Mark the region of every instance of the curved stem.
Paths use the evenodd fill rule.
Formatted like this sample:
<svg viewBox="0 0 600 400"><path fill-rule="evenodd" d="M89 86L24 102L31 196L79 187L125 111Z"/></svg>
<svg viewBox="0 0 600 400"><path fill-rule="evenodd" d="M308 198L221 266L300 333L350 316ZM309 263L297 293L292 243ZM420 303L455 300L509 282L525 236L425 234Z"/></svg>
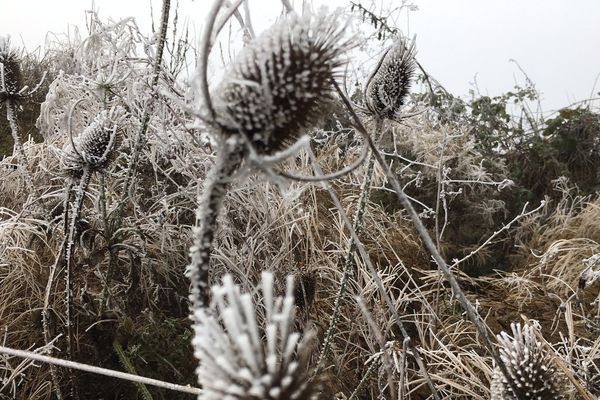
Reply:
<svg viewBox="0 0 600 400"><path fill-rule="evenodd" d="M186 273L191 281L191 288L190 297L192 310L207 306L209 294L209 265L215 233L218 227L217 218L230 183L233 174L242 161L244 152L244 144L235 136L223 141L217 157L216 162L206 179L202 197L198 199L199 204L196 215L196 226L194 230L194 242L190 250L191 261Z"/></svg>

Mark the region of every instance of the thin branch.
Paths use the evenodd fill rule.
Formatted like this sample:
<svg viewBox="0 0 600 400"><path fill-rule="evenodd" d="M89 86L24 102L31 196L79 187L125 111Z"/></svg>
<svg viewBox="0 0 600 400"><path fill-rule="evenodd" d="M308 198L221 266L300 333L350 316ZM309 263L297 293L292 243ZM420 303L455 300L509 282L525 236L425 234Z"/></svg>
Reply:
<svg viewBox="0 0 600 400"><path fill-rule="evenodd" d="M525 210L527 208L528 202L524 205L523 209L520 214L501 228L500 230L496 231L485 241L476 249L472 251L461 259L456 261L450 266L453 268L470 258L477 253L483 248L489 244L494 238L504 231L509 229L514 223L523 218L533 214L538 211L545 206L545 202L546 201L542 200L539 206L526 213Z"/></svg>
<svg viewBox="0 0 600 400"><path fill-rule="evenodd" d="M14 349L2 346L0 346L0 353L22 358L29 359L54 365L70 369L74 369L78 370L125 380L154 386L170 390L197 395L202 394L202 390L194 387L175 384L154 379L117 371L76 362L42 355L28 351Z"/></svg>
<svg viewBox="0 0 600 400"><path fill-rule="evenodd" d="M214 121L215 117L215 113L210 96L208 85L208 60L211 48L212 35L217 15L223 4L223 0L216 0L210 10L206 20L207 22L204 29L200 46L199 74L200 80L200 94L202 97L202 102L208 112L210 121Z"/></svg>

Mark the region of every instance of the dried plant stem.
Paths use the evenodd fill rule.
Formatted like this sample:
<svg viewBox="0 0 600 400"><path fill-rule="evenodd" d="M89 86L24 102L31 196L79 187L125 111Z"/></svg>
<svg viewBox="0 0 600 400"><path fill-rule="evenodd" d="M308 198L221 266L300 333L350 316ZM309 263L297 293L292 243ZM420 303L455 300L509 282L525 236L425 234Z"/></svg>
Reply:
<svg viewBox="0 0 600 400"><path fill-rule="evenodd" d="M67 241L67 237L66 234L61 243L54 263L50 269L45 291L44 302L42 313L42 324L45 344L48 348L49 355L52 353L52 340L50 332L49 317L50 298L54 284L54 280L58 266L62 262L65 252ZM69 201L70 195L73 185L73 180L69 179L65 189L65 194L63 204L63 221L64 231L67 232L69 224ZM53 364L49 364L51 376L53 384L53 388L58 400L63 398L60 388L56 366Z"/></svg>
<svg viewBox="0 0 600 400"><path fill-rule="evenodd" d="M214 166L206 178L202 196L198 200L198 207L196 217L196 226L193 233L194 239L193 245L190 249L190 255L191 261L187 271L188 276L191 281L191 291L190 297L192 310L207 306L209 294L209 265L215 233L218 227L217 218L230 183L233 174L242 161L245 147L243 142L236 135L222 141Z"/></svg>
<svg viewBox="0 0 600 400"><path fill-rule="evenodd" d="M409 349L410 343L410 339L406 337L403 341L403 349L400 362L400 375L398 384L399 388L398 399L403 400L405 397L405 387L406 367L407 369L406 360L406 356Z"/></svg>
<svg viewBox="0 0 600 400"><path fill-rule="evenodd" d="M387 164L379 153L373 141L369 136L367 130L353 108L350 102L335 81L332 82L346 107L351 114L357 128L363 132L369 143L377 162L383 170L385 175L395 192L399 200L409 215L424 245L431 255L449 283L454 294L482 338L485 346L516 394L516 383L512 381L505 364L500 357L496 348L495 348L488 332L488 328L462 290L452 272L439 252L429 233L423 224L414 208L406 195L397 179Z"/></svg>
<svg viewBox="0 0 600 400"><path fill-rule="evenodd" d="M333 312L330 317L330 321L319 357L315 374L316 376L324 366L324 361L329 355L332 343L337 327L341 310L341 304L346 294L348 281L353 272L355 264L354 261L354 255L356 251L356 242L351 238L348 250L344 258L342 276L339 288L335 298L334 307ZM374 167L374 158L370 154L367 163L368 163L356 208L353 223L353 228L357 235L360 234L364 214L369 197ZM383 120L377 118L375 130L380 138L382 135Z"/></svg>
<svg viewBox="0 0 600 400"><path fill-rule="evenodd" d="M118 357L121 364L126 371L130 374L134 375L138 375L134 367L119 341L116 338L113 342L113 348ZM141 396L144 400L153 400L152 396L143 382L134 381L134 383L140 392Z"/></svg>
<svg viewBox="0 0 600 400"><path fill-rule="evenodd" d="M65 276L65 323L67 332L66 345L66 353L69 360L73 359L74 338L73 331L73 291L72 262L76 230L76 226L81 212L86 190L91 178L92 173L89 168L84 168L77 191L75 195L74 203L72 208L70 224L66 239L66 244L64 260ZM77 391L76 378L73 370L69 370L69 375L71 383L71 393L74 398L78 398Z"/></svg>
<svg viewBox="0 0 600 400"><path fill-rule="evenodd" d="M500 229L496 231L491 235L476 249L472 251L466 255L462 258L454 262L451 266L451 268L454 268L476 254L482 249L486 246L495 238L501 233L509 229L516 222L521 219L536 213L545 206L546 203L543 199L538 206L530 211L526 212L527 206L530 204L527 202L525 203L521 212L514 218L506 224Z"/></svg>
<svg viewBox="0 0 600 400"><path fill-rule="evenodd" d="M112 370L76 362L56 358L42 355L33 352L14 349L0 346L0 353L22 358L38 361L66 368L78 370L125 380L133 382L137 382L179 392L197 395L201 394L202 390L198 388L188 386L184 386L131 374Z"/></svg>
<svg viewBox="0 0 600 400"><path fill-rule="evenodd" d="M429 374L426 366L421 358L417 349L413 346L407 331L392 301L370 259L370 257L353 228L353 225L344 210L338 196L327 181L322 181L320 184L329 194L332 201L344 223L352 237L352 240L356 243L356 247L367 268L387 306L389 311L392 313L395 322L402 334L403 338L408 339L411 351L418 365L423 378L426 382L432 393L435 400L442 400ZM315 174L322 175L322 172L316 161L316 157L310 148L309 154ZM367 140L371 140L364 129L364 135ZM377 151L375 146L371 146L372 150ZM374 153L376 156L380 153Z"/></svg>
<svg viewBox="0 0 600 400"><path fill-rule="evenodd" d="M25 182L29 192L33 194L35 190L32 177L29 170L29 165L20 136L18 124L16 118L16 104L11 100L7 100L5 104L7 112L7 119L9 122L11 132L14 142L14 146L16 150Z"/></svg>

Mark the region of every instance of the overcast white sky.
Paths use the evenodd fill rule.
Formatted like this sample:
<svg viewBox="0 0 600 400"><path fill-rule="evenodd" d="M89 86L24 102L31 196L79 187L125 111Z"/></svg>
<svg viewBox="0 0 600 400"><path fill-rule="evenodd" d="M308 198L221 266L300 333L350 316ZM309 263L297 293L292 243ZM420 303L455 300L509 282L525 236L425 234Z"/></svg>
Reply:
<svg viewBox="0 0 600 400"><path fill-rule="evenodd" d="M466 96L475 77L482 92L493 95L512 89L516 81L523 83L522 75L509 59L516 59L543 94L543 106L545 110L551 110L591 96L593 89L596 94L600 91L600 84L594 89L594 83L600 71L600 0L413 0L419 9L398 21L400 28L410 35L417 35L418 57L422 65L448 89L455 94ZM64 33L78 25L85 32L85 9L91 9L92 2L87 0L0 0L0 35L11 35L13 43L26 45L31 50L44 43L47 32ZM142 31L150 32L150 1L153 3L155 20L160 17L160 0L95 0L95 6L101 17L117 19L134 15ZM279 0L250 0L256 31L263 29L280 14ZM205 13L212 0L180 0L180 19L189 18L190 24L200 31ZM401 6L401 0L362 0L362 5L379 7L383 2ZM346 5L350 0L313 0L313 4Z"/></svg>

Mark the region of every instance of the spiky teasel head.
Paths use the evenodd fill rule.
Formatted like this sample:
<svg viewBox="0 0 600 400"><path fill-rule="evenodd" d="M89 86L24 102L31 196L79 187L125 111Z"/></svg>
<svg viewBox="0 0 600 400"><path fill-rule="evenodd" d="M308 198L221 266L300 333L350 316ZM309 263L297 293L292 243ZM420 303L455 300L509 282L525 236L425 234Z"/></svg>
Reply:
<svg viewBox="0 0 600 400"><path fill-rule="evenodd" d="M199 400L259 400L294 399L299 400L314 399L314 385L309 385L307 379L307 366L310 352L305 340L300 341L301 335L292 329L294 322L294 306L293 280L289 277L287 283L287 290L284 298L273 296L273 276L269 273L263 273L261 285L262 302L247 293L242 294L238 285L234 284L230 275L224 276L222 285L213 287L213 299L211 309L201 308L194 311L195 326L195 337L192 342L199 362L197 373L203 391Z"/></svg>
<svg viewBox="0 0 600 400"><path fill-rule="evenodd" d="M9 99L15 98L22 86L22 79L19 56L15 50L11 48L10 41L6 38L0 37L0 102Z"/></svg>
<svg viewBox="0 0 600 400"><path fill-rule="evenodd" d="M73 144L68 141L63 152L63 164L66 171L76 176L81 174L86 168L92 171L99 170L105 168L110 161L114 151L126 118L126 112L124 108L120 106L116 106L109 110L104 110L98 113L90 125L84 129L80 136L73 139Z"/></svg>
<svg viewBox="0 0 600 400"><path fill-rule="evenodd" d="M213 93L217 124L223 132L231 134L240 133L246 135L260 153L272 153L291 143L301 135L304 129L310 128L325 115L333 97L331 78L336 75L344 64L343 54L355 44L353 40L344 38L344 27L340 25L337 13L326 15L324 11L319 14L300 16L292 13L283 18L242 50L220 84Z"/></svg>
<svg viewBox="0 0 600 400"><path fill-rule="evenodd" d="M562 399L566 397L565 381L557 370L552 367L553 363L551 358L543 349L540 342L536 341L534 327L527 325L521 328L520 324L511 324L513 338L504 332L497 336L500 346L500 355L507 368L512 381L510 384L497 366L494 371L491 387L492 400L512 400L535 399L545 400Z"/></svg>
<svg viewBox="0 0 600 400"><path fill-rule="evenodd" d="M415 57L416 52L414 40L409 43L405 39L401 37L385 52L367 82L365 93L366 104L369 111L373 114L381 118L395 119L402 105L404 105L408 94L416 66Z"/></svg>

